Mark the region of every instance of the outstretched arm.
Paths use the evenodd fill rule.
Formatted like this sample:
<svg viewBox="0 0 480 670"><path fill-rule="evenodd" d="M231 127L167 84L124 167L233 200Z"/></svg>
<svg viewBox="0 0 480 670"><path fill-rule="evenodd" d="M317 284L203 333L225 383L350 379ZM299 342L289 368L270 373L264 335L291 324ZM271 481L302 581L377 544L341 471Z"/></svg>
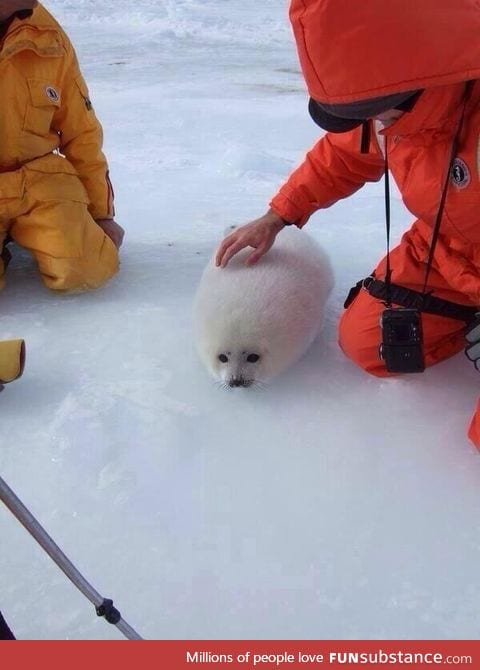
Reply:
<svg viewBox="0 0 480 670"><path fill-rule="evenodd" d="M357 130L340 135L328 134L319 141L306 156L304 162L295 170L270 203L270 209L265 215L237 228L223 240L217 251L216 258L217 266L225 267L233 256L244 248L253 247L254 251L246 258L246 264L251 265L257 262L272 246L278 233L283 229L287 222L302 227L315 210L327 207L355 192L368 181L378 181L384 173L384 159L376 143L368 154L360 153L361 133Z"/></svg>
<svg viewBox="0 0 480 670"><path fill-rule="evenodd" d="M316 210L326 208L357 191L367 182L378 181L384 174L384 157L376 141L371 140L369 153L361 153L362 129L358 128L349 132L336 134L328 133L316 143L306 156L303 162L290 176L271 201L270 206L279 216L302 227Z"/></svg>
<svg viewBox="0 0 480 670"><path fill-rule="evenodd" d="M66 50L65 67L62 78L61 95L61 103L54 117L53 124L60 137L60 150L75 168L86 190L90 200L89 211L98 224L119 248L122 242L124 231L114 220L114 195L109 176L108 164L102 150L103 140L103 131L93 109L87 86L80 71L75 52L68 40L64 45Z"/></svg>

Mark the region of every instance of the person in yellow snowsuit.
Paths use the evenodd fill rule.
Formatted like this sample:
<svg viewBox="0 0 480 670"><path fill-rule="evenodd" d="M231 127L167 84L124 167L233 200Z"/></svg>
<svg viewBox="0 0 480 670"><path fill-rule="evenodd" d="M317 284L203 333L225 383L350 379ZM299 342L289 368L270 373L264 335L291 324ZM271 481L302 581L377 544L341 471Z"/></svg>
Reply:
<svg viewBox="0 0 480 670"><path fill-rule="evenodd" d="M70 40L61 27L42 5L35 0L0 0L0 288L3 288L7 254L4 245L9 239L29 250L36 260L44 284L55 291L74 292L99 288L117 272L119 264L118 251L123 239L123 230L114 220L113 192L109 177L108 165L102 150L102 128L97 119ZM0 382L10 381L15 372L21 374L19 348L0 342ZM12 354L16 361L12 368Z"/></svg>

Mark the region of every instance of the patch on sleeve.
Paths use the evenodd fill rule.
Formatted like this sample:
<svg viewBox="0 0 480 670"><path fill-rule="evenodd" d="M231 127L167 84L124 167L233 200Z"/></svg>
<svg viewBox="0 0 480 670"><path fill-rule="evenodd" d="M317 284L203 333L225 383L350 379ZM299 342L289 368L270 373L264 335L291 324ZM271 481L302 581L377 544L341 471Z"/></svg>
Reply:
<svg viewBox="0 0 480 670"><path fill-rule="evenodd" d="M471 178L470 170L464 160L458 157L456 157L453 162L450 173L450 179L453 185L459 189L464 189L470 184Z"/></svg>

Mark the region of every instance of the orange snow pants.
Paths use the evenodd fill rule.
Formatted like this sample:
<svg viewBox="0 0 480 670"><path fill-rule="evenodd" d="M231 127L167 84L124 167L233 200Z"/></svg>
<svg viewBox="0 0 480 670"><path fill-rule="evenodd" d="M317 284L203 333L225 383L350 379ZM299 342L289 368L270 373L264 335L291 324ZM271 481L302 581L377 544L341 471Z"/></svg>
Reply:
<svg viewBox="0 0 480 670"><path fill-rule="evenodd" d="M89 199L85 189L72 165L62 156L51 154L33 161L14 171L0 173L0 251L8 234L17 243L30 251L35 258L44 283L48 288L61 291L80 291L97 288L103 284L117 272L119 263L117 250L113 242L93 220L88 210ZM0 258L0 289L4 284L5 263Z"/></svg>
<svg viewBox="0 0 480 670"><path fill-rule="evenodd" d="M344 353L368 373L381 377L391 376L379 356L379 348L381 340L380 318L385 306L380 300L371 296L363 287L348 308L344 312L339 323L339 344ZM461 351L465 345L464 336L465 322L439 316L422 313L425 366L433 365ZM425 273L425 264L418 262L409 233L405 233L400 244L391 252L392 282L422 292ZM466 305L472 304L465 296L451 289L440 274L432 268L429 280L429 287L434 289L435 296ZM480 449L480 401L469 427L468 436ZM385 278L385 257L375 269L375 276L380 279Z"/></svg>

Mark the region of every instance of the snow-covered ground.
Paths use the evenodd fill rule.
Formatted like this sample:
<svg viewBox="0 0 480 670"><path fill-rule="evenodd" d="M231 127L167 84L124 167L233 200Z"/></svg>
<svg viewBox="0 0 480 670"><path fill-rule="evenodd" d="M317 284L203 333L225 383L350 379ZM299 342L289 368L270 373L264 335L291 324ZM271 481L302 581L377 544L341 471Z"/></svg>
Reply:
<svg viewBox="0 0 480 670"><path fill-rule="evenodd" d="M52 295L42 286L30 259L17 249L1 299L1 337L26 337L29 356L25 376L1 394L0 472L97 589L114 600L128 622L147 638L476 638L480 624L480 456L464 435L480 389L480 377L461 355L420 375L385 381L368 377L342 356L336 344L336 324L347 288L370 271L384 250L383 184L369 185L352 198L314 216L307 229L329 251L337 279L323 334L303 360L262 392L218 390L197 359L191 336L191 302L201 271L226 227L262 214L271 195L318 135L306 112L306 95L298 68L284 3L276 0L49 0L46 4L67 28L76 46L105 135L116 193L117 219L127 230L120 275L98 293L69 297ZM19 638L107 638L121 635L105 623L6 510L1 508L0 607ZM411 218L396 199L394 213L396 240Z"/></svg>

